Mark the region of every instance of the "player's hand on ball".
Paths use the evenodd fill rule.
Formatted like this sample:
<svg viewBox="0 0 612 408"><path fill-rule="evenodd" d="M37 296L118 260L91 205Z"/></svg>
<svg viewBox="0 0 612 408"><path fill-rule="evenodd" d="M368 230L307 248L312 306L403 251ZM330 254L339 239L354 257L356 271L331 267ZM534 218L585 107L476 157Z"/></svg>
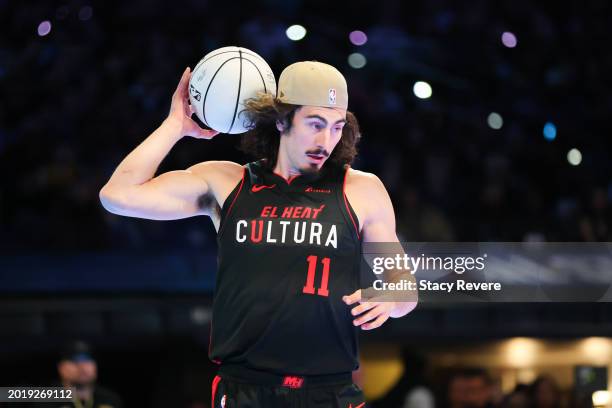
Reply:
<svg viewBox="0 0 612 408"><path fill-rule="evenodd" d="M191 73L190 68L187 66L172 97L170 112L167 119L178 124L181 128L181 134L201 139L211 139L220 132L201 128L191 117L194 112L189 102L189 90L188 90Z"/></svg>

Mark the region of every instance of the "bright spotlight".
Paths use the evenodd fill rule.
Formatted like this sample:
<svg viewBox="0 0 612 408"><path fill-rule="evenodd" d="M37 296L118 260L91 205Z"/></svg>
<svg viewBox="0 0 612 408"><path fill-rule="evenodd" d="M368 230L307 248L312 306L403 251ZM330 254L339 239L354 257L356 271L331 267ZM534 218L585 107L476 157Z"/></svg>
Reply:
<svg viewBox="0 0 612 408"><path fill-rule="evenodd" d="M298 41L304 38L307 32L305 28L303 26L299 25L296 24L291 26L286 30L286 34L289 39L293 41Z"/></svg>
<svg viewBox="0 0 612 408"><path fill-rule="evenodd" d="M424 81L418 81L414 84L413 89L414 95L421 99L426 99L432 96L432 89L430 85L426 82Z"/></svg>

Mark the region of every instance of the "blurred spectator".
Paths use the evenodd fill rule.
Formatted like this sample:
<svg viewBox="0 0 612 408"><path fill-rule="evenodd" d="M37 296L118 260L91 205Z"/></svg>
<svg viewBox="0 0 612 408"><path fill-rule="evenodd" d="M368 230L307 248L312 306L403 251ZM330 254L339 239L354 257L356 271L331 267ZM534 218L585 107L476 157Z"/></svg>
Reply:
<svg viewBox="0 0 612 408"><path fill-rule="evenodd" d="M555 380L548 376L541 376L536 379L530 388L530 394L533 408L561 408L560 397L560 390Z"/></svg>
<svg viewBox="0 0 612 408"><path fill-rule="evenodd" d="M402 350L402 356L404 371L399 380L387 394L372 403L372 408L435 408L435 400L425 373L427 366L425 357L408 349Z"/></svg>
<svg viewBox="0 0 612 408"><path fill-rule="evenodd" d="M456 371L452 374L448 382L447 391L447 403L446 408L489 408L494 406L492 401L493 397L492 384L490 377L484 369L476 368L464 368Z"/></svg>
<svg viewBox="0 0 612 408"><path fill-rule="evenodd" d="M529 386L524 384L518 384L512 392L505 396L501 404L500 408L532 408L532 402L530 398Z"/></svg>
<svg viewBox="0 0 612 408"><path fill-rule="evenodd" d="M60 379L61 385L66 388L72 387L76 393L73 396L73 402L68 406L76 408L121 408L123 405L121 398L114 392L97 384L97 364L91 352L89 345L81 340L69 343L62 352L57 367ZM58 403L56 406L67 407L66 403ZM55 406L46 403L45 407L50 406Z"/></svg>
<svg viewBox="0 0 612 408"><path fill-rule="evenodd" d="M609 204L609 201L606 192L603 188L596 188L591 191L590 201L585 214L580 219L580 234L583 241L591 242L596 241L608 241L612 240L612 231L610 228L612 225L612 208Z"/></svg>

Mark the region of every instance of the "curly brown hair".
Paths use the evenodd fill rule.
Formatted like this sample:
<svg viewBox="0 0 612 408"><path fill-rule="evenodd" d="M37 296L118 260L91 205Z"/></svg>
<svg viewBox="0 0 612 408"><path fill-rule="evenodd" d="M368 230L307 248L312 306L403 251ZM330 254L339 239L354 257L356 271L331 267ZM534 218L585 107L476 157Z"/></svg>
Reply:
<svg viewBox="0 0 612 408"><path fill-rule="evenodd" d="M280 140L280 133L276 126L277 120L284 125L284 131L288 132L291 128L295 112L302 106L282 103L272 95L263 93L254 98L248 99L245 103L244 115L246 114L249 131L242 135L240 149L244 152L258 159L266 159L265 164L272 169L276 164ZM354 114L347 111L345 124L340 141L336 146L327 161L340 166L352 163L357 153L357 145L361 137L358 123Z"/></svg>

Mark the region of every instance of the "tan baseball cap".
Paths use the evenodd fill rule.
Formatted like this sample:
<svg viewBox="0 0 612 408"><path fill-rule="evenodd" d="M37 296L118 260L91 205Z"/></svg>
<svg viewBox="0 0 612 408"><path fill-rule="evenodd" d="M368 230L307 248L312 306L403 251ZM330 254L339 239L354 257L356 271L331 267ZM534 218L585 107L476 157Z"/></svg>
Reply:
<svg viewBox="0 0 612 408"><path fill-rule="evenodd" d="M305 105L347 109L348 105L348 94L346 81L342 74L334 67L324 63L313 61L304 61L292 64L285 68L281 74L279 79L277 91L277 97L284 103L298 105Z"/></svg>

